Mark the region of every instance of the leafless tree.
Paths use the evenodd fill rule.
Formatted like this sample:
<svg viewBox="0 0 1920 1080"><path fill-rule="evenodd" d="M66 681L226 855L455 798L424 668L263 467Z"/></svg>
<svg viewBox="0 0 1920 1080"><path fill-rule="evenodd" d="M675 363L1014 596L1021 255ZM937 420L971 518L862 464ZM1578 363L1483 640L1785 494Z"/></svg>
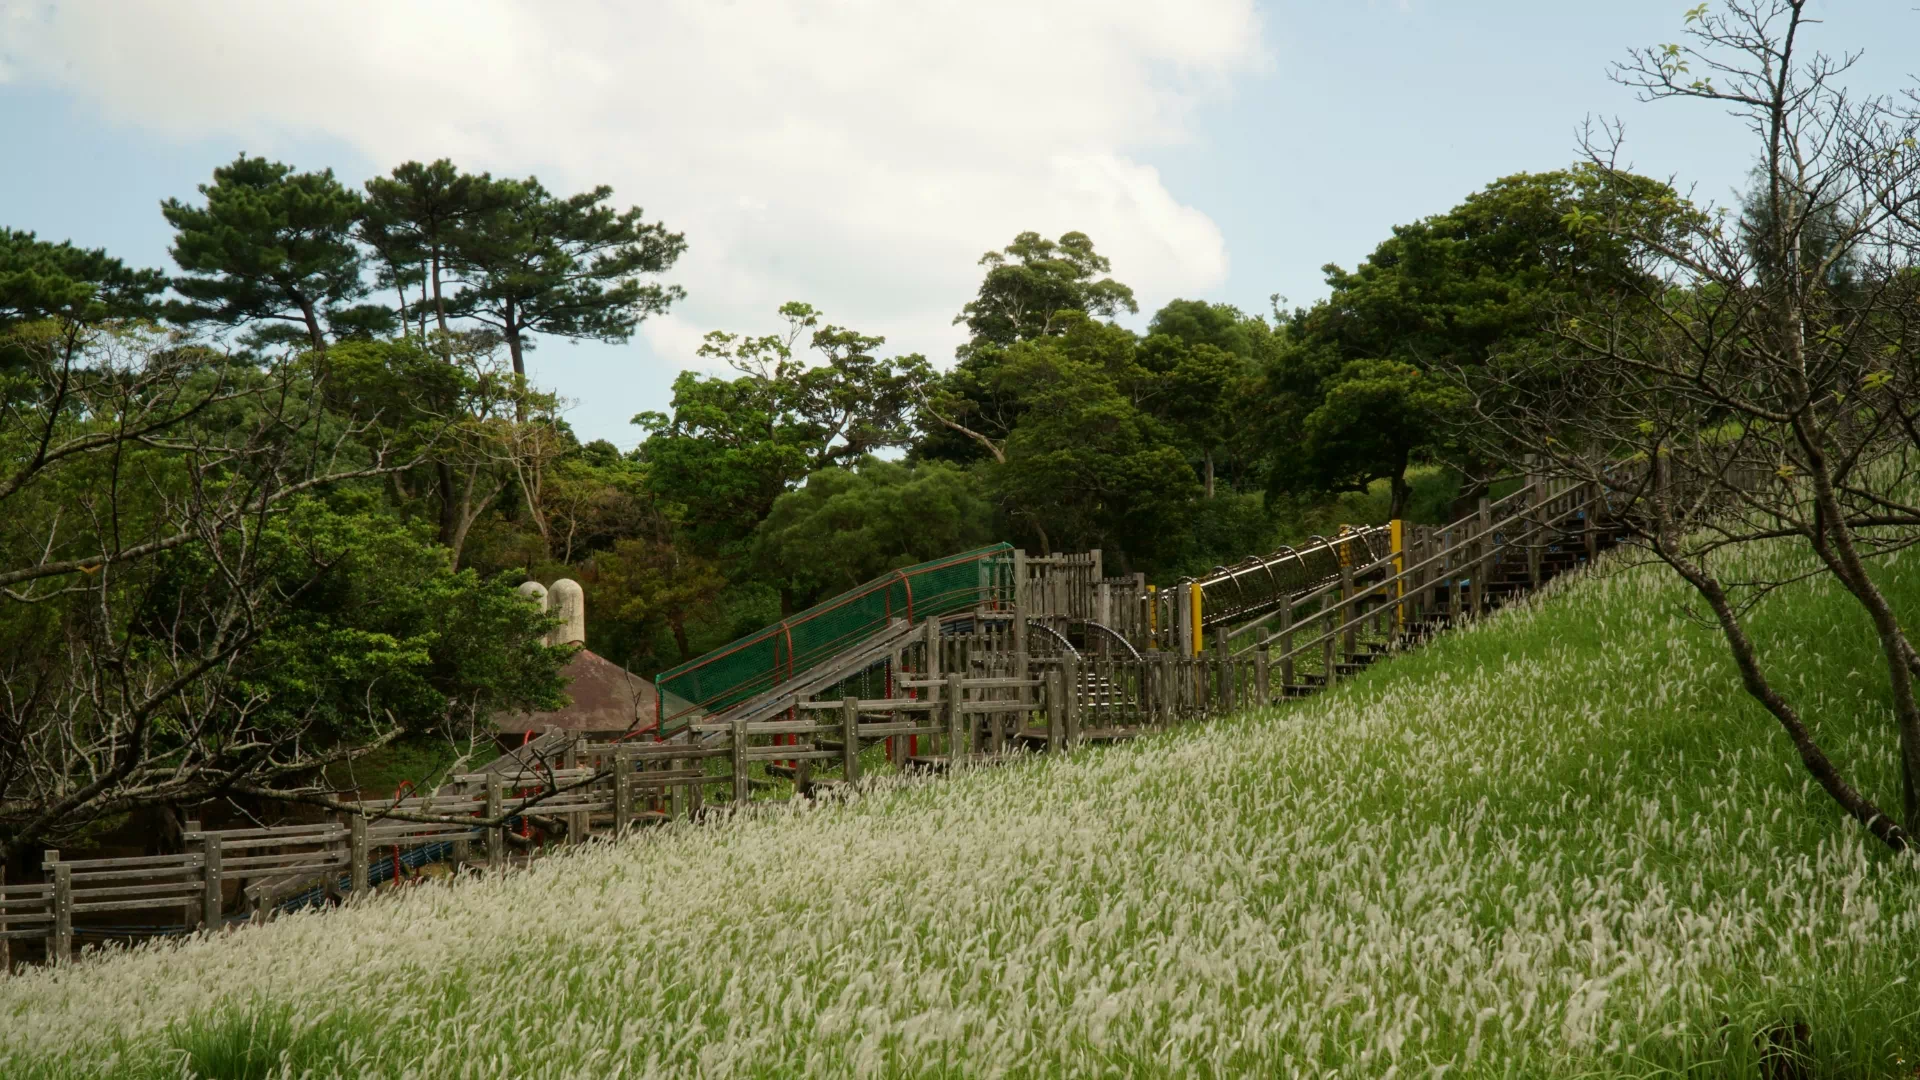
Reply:
<svg viewBox="0 0 1920 1080"><path fill-rule="evenodd" d="M315 769L386 745L403 730L391 717L373 717L355 738L316 740L299 718L262 722L263 696L236 673L272 621L332 569L341 552L322 531L283 527L327 488L408 467L391 453L376 423L345 422L321 408L322 385L304 358L291 358L262 367L141 330L89 330L87 348L75 349L73 327L56 334L16 336L8 342L11 366L0 409L0 588L0 860L133 808L240 790L283 792L309 785Z"/></svg>
<svg viewBox="0 0 1920 1080"><path fill-rule="evenodd" d="M1741 213L1676 200L1666 214L1571 220L1568 228L1614 229L1635 243L1645 277L1604 308L1563 312L1548 333L1553 346L1476 372L1455 372L1473 391L1486 438L1517 438L1542 450L1545 467L1602 489L1643 549L1678 573L1698 594L1730 648L1746 689L1783 727L1809 773L1844 810L1892 849L1906 849L1920 830L1920 712L1913 683L1920 667L1907 622L1875 580L1875 561L1920 538L1920 104L1914 93L1861 97L1843 83L1858 54L1837 57L1809 48L1806 0L1733 0L1688 11L1683 42L1633 51L1613 76L1648 102L1677 98L1720 107L1746 124L1759 150L1756 188ZM1748 629L1752 605L1795 574L1751 574L1732 550L1761 543L1793 546L1812 575L1830 576L1856 602L1876 631L1891 692L1903 789L1898 821L1860 789L1814 739L1809 710L1756 648ZM1617 123L1590 128L1584 141L1588 159L1626 184Z"/></svg>

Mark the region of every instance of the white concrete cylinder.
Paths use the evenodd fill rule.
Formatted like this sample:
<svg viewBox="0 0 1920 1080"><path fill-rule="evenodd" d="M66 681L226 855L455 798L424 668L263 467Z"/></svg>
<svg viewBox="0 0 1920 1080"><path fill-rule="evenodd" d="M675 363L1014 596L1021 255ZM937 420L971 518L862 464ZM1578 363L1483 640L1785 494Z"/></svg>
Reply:
<svg viewBox="0 0 1920 1080"><path fill-rule="evenodd" d="M528 599L542 610L546 610L548 606L548 590L544 585L536 581L529 581L518 586L516 591L522 596Z"/></svg>
<svg viewBox="0 0 1920 1080"><path fill-rule="evenodd" d="M549 640L552 645L584 644L586 633L586 625L583 588L571 579L562 578L554 582L547 592L547 611L561 620L552 632Z"/></svg>

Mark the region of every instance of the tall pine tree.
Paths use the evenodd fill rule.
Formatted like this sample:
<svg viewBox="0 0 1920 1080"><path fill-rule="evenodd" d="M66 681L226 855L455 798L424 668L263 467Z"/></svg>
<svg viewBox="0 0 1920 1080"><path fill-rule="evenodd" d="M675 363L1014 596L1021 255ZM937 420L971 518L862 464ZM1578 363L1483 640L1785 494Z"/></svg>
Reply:
<svg viewBox="0 0 1920 1080"><path fill-rule="evenodd" d="M685 249L685 239L657 222L645 222L639 207L620 213L606 204L613 192L606 185L566 199L553 196L534 177L523 181L496 181L487 186L488 211L460 230L453 258L464 287L459 304L462 313L496 329L507 343L516 375L525 376L524 354L534 333L617 342L627 340L641 320L664 311L685 293L677 286L641 281L641 276L665 273Z"/></svg>
<svg viewBox="0 0 1920 1080"><path fill-rule="evenodd" d="M268 324L257 336L266 341L301 340L314 349L325 349L327 331L380 329L382 308L351 305L368 291L361 274L361 253L351 234L362 209L361 199L334 179L331 169L297 174L291 166L242 154L233 163L215 170L212 183L198 186L207 203L199 208L171 198L162 204L163 216L177 230L171 253L184 273L172 283L185 302L174 304L171 314L178 321L209 320L227 325Z"/></svg>

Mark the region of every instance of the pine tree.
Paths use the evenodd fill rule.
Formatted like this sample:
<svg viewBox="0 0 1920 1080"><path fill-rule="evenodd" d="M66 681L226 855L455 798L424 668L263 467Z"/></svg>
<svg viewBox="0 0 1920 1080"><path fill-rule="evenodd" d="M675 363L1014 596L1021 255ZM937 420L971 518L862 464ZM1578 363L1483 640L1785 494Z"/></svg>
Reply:
<svg viewBox="0 0 1920 1080"><path fill-rule="evenodd" d="M523 181L495 181L487 186L488 211L460 230L453 256L462 289L460 312L496 329L507 343L516 375L525 377L524 354L534 333L617 342L627 340L641 320L664 311L685 293L677 286L641 282L640 276L664 273L685 249L685 239L657 222L645 222L638 207L620 214L605 204L613 192L607 185L564 199L553 196L534 177Z"/></svg>
<svg viewBox="0 0 1920 1080"><path fill-rule="evenodd" d="M231 326L268 323L255 337L265 341L299 340L303 335L310 348L325 349L327 328L372 332L380 329L382 308L350 304L365 295L360 250L351 235L363 202L334 178L331 169L297 174L290 166L242 154L232 164L215 170L213 183L198 186L207 204L197 208L172 198L163 203L163 215L177 232L170 252L184 273L172 285L187 301L173 305L169 314L178 322L208 320Z"/></svg>

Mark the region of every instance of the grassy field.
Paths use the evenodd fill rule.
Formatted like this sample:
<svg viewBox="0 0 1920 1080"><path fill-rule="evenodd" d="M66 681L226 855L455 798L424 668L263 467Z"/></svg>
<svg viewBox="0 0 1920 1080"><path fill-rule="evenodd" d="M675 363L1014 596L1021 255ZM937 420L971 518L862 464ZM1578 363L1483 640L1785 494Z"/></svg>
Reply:
<svg viewBox="0 0 1920 1080"><path fill-rule="evenodd" d="M1124 747L881 790L851 806L773 808L751 818L593 847L503 879L430 886L340 912L288 918L266 928L0 981L0 1076L971 1076L978 1075L1763 1076L1755 1039L1804 1023L1816 1077L1913 1077L1920 1050L1920 861L1884 854L1812 789L1774 725L1743 698L1716 638L1680 616L1684 595L1656 570L1616 567L1384 666L1321 698ZM1891 726L1866 624L1832 591L1807 585L1769 600L1755 628L1837 759L1885 803L1896 799ZM1884 568L1902 605L1920 603L1920 558Z"/></svg>

